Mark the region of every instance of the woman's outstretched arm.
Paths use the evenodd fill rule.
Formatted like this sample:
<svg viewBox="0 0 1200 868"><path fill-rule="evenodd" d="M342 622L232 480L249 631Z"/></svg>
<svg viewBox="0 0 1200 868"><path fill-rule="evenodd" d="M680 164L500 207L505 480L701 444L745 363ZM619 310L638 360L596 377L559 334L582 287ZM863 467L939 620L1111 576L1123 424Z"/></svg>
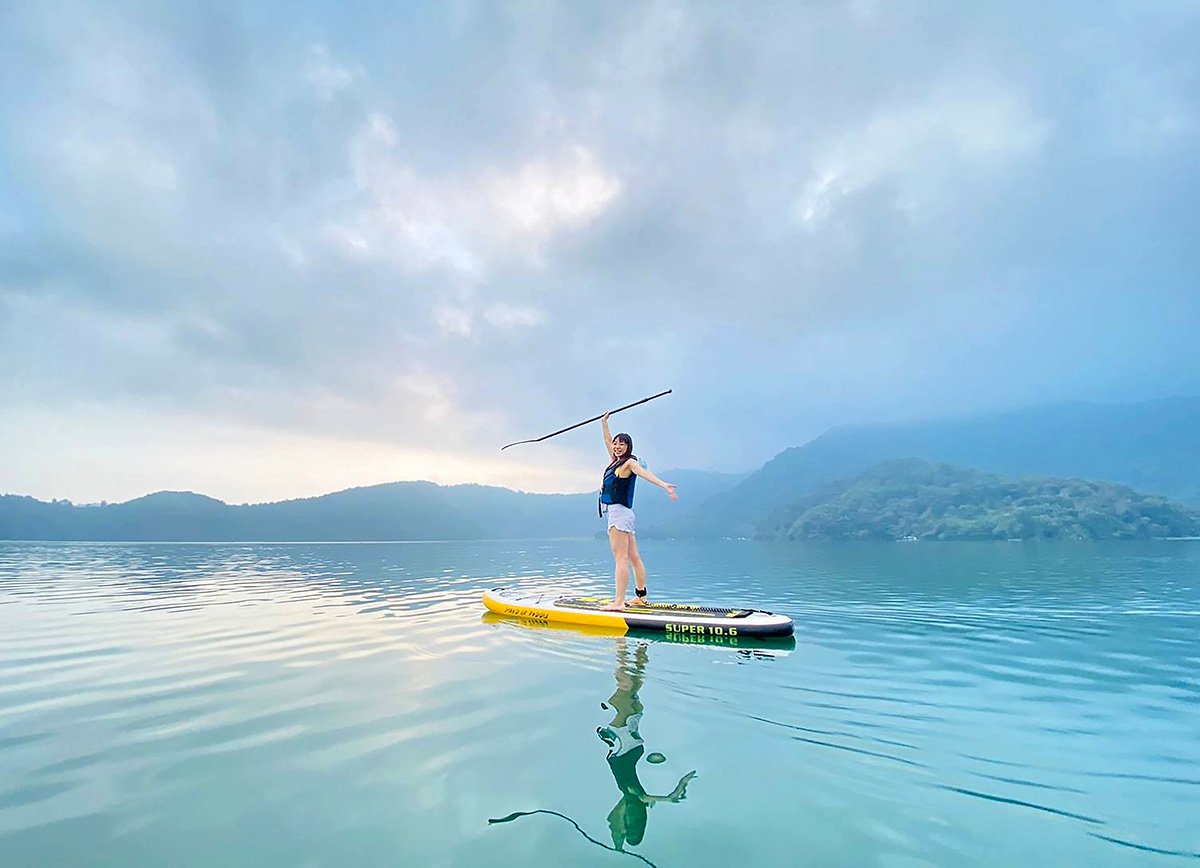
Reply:
<svg viewBox="0 0 1200 868"><path fill-rule="evenodd" d="M641 466L636 460L631 460L628 465L632 472L641 477L665 490L671 499L677 501L676 486L660 479L650 470Z"/></svg>
<svg viewBox="0 0 1200 868"><path fill-rule="evenodd" d="M606 449L608 453L610 463L615 457L612 442L612 437L608 422L609 413L607 411L601 418L602 424L602 428Z"/></svg>

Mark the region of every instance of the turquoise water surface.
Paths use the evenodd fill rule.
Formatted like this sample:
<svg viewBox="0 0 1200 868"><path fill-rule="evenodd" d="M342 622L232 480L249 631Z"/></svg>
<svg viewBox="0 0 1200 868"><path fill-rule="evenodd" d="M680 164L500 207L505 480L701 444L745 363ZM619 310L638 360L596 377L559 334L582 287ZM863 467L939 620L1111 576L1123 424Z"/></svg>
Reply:
<svg viewBox="0 0 1200 868"><path fill-rule="evenodd" d="M528 866L931 865L1173 865L1200 860L1200 543L1046 544L873 544L643 543L654 599L758 606L791 614L797 625L795 648L715 647L535 627L484 617L479 592L500 584L608 592L609 557L604 541L217 545L0 543L0 865Z"/></svg>

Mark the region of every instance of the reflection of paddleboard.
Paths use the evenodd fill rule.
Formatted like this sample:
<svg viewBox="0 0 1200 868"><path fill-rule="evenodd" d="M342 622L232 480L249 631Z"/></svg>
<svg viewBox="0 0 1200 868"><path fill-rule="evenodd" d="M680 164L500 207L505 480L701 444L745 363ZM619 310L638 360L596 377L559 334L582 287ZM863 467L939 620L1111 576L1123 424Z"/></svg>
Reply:
<svg viewBox="0 0 1200 868"><path fill-rule="evenodd" d="M672 635L710 638L777 637L793 635L793 621L786 616L749 608L723 608L663 602L646 604L627 603L624 612L601 611L611 601L605 598L572 596L555 592L496 588L483 593L483 602L489 610L498 614L534 621L566 623L600 627L613 632L646 631Z"/></svg>

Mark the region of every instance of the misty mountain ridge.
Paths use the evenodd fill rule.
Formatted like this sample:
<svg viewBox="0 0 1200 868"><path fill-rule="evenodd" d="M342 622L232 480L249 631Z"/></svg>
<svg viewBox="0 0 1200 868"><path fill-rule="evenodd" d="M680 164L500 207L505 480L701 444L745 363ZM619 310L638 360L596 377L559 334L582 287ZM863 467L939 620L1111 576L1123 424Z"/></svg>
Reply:
<svg viewBox="0 0 1200 868"><path fill-rule="evenodd" d="M679 485L681 503L674 503L645 481L639 486L636 503L639 532L645 536L716 537L757 535L783 510L837 480L847 480L888 459L916 459L1015 477L1032 475L1114 483L1142 492L1200 505L1200 398L1180 398L1125 405L1059 404L973 418L890 425L836 427L803 445L786 449L751 474L731 474L699 470L654 470L661 477ZM593 536L604 529L596 513L597 491L573 494L534 494L472 483L444 486L426 481L404 481L353 488L318 496L260 504L230 505L206 495L175 491L156 492L122 503L86 507L13 495L0 496L0 538L15 539L275 541L296 540L432 540Z"/></svg>
<svg viewBox="0 0 1200 868"><path fill-rule="evenodd" d="M1012 477L1034 474L1049 477L1086 479L1124 484L1140 492L1161 495L1187 503L1200 504L1200 398L1192 397L1119 405L1081 403L1055 404L977 417L909 423L836 427L803 445L786 449L738 484L704 503L690 504L674 520L654 528L655 534L673 536L752 536L767 515L835 480L849 478L886 459L909 458L973 468Z"/></svg>

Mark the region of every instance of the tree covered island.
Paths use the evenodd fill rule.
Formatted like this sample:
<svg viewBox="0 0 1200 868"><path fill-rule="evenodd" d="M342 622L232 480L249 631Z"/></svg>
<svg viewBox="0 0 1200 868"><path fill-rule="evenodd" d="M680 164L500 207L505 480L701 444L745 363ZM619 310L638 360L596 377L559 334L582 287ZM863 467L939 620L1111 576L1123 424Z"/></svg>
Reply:
<svg viewBox="0 0 1200 868"><path fill-rule="evenodd" d="M759 526L759 539L996 540L1019 539L1109 540L1200 536L1200 511L1160 496L1141 494L1123 485L1086 480L1037 477L1008 478L972 469L911 459L894 459L878 463L856 477L838 481L769 515Z"/></svg>

